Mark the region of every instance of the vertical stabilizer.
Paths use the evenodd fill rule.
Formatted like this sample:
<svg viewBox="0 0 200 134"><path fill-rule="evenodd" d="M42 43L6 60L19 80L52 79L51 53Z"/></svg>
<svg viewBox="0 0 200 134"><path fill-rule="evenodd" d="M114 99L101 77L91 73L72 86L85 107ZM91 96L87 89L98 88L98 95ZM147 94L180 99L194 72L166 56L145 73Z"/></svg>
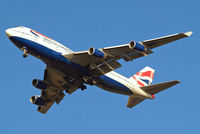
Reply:
<svg viewBox="0 0 200 134"><path fill-rule="evenodd" d="M147 86L152 84L155 70L147 66L148 67L143 68L143 69L128 79L132 82L135 83L139 86L142 87Z"/></svg>

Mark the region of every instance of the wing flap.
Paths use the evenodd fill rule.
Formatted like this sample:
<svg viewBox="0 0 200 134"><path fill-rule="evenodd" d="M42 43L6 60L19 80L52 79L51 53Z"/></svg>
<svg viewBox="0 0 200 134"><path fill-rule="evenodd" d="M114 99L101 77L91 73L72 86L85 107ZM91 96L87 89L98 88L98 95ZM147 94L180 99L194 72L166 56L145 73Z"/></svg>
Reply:
<svg viewBox="0 0 200 134"><path fill-rule="evenodd" d="M99 76L105 74L118 68L121 67L121 64L115 60L111 60L107 61L105 63L105 61L101 64L97 65L95 64L91 64L91 66L92 66L90 70L91 70L91 73L95 76Z"/></svg>
<svg viewBox="0 0 200 134"><path fill-rule="evenodd" d="M120 57L129 53L136 52L135 50L129 48L129 44L124 44L126 45L120 45L116 46L108 47L102 49L104 53L105 52L107 54L108 54L116 58L117 59L118 59L122 58Z"/></svg>
<svg viewBox="0 0 200 134"><path fill-rule="evenodd" d="M44 114L49 110L54 103L55 101L58 105L64 97L65 95L63 92L63 91L56 93L58 92L52 91L48 91L48 90L46 91L42 91L41 95L40 97L46 102L45 105L46 106L38 106L38 112L40 112Z"/></svg>
<svg viewBox="0 0 200 134"><path fill-rule="evenodd" d="M38 110L37 108L38 112L45 114L50 108L54 103L53 101L49 102L48 102L46 106L38 106Z"/></svg>
<svg viewBox="0 0 200 134"><path fill-rule="evenodd" d="M125 55L122 57L126 62L131 61L133 60L144 56L144 54L136 52L135 52ZM154 52L149 50L147 53L147 55L151 54Z"/></svg>
<svg viewBox="0 0 200 134"><path fill-rule="evenodd" d="M181 82L177 80L173 80L175 81L171 81L157 84L147 86L143 87L140 87L141 89L148 93L152 95L162 91L175 85Z"/></svg>
<svg viewBox="0 0 200 134"><path fill-rule="evenodd" d="M75 52L70 54L64 55L64 57L71 61L80 65L84 67L88 66L90 64L98 64L103 63L100 61L103 61L99 58L94 56L90 56L88 53L88 51L82 51L80 52Z"/></svg>

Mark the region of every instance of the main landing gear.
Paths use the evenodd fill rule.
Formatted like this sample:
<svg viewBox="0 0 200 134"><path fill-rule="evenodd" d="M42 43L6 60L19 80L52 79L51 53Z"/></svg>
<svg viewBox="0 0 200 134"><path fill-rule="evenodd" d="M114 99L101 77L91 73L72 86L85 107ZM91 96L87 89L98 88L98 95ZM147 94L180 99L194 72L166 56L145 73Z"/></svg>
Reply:
<svg viewBox="0 0 200 134"><path fill-rule="evenodd" d="M21 50L25 53L22 55L24 59L25 58L28 56L28 51L26 47L22 47Z"/></svg>
<svg viewBox="0 0 200 134"><path fill-rule="evenodd" d="M84 84L80 84L78 87L83 91L87 88Z"/></svg>
<svg viewBox="0 0 200 134"><path fill-rule="evenodd" d="M73 89L71 89L67 86L68 85L64 86L65 90L66 93L71 94L75 89L79 88L80 88L82 92L83 91L88 88L82 83L80 83L76 86L71 88ZM76 88L76 87L77 87L78 88Z"/></svg>
<svg viewBox="0 0 200 134"><path fill-rule="evenodd" d="M92 86L95 84L93 80L90 76L84 76L83 79L84 82Z"/></svg>
<svg viewBox="0 0 200 134"><path fill-rule="evenodd" d="M82 91L86 89L87 87L84 85L82 85L81 88Z"/></svg>

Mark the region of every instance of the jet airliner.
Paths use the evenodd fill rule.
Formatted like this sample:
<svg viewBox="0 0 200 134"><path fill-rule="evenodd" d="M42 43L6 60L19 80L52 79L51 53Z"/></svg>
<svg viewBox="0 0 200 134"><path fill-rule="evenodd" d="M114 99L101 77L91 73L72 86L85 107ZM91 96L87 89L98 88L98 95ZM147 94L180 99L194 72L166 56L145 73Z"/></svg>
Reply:
<svg viewBox="0 0 200 134"><path fill-rule="evenodd" d="M33 86L41 90L41 95L35 95L30 98L30 101L38 106L38 111L45 114L54 103L59 104L65 95L64 91L70 95L79 88L83 90L87 88L86 85L94 85L111 92L129 96L127 107L131 108L135 106L146 99L155 99L155 94L179 83L181 83L177 80L171 81L152 85L153 78L155 70L149 67L148 66L129 78L123 76L113 71L122 65L117 61L120 59L127 61L131 61L136 59L153 53L152 49L171 42L187 37L191 36L192 32L180 33L158 38L139 42L132 41L128 44L120 45L98 49L92 47L87 51L74 52L65 46L54 40L30 28L20 26L13 28L6 29L6 33L11 42L17 46L23 53L23 57L26 58L29 54L41 60L46 64L46 68L44 71L44 76L43 80L35 79L32 82Z"/></svg>

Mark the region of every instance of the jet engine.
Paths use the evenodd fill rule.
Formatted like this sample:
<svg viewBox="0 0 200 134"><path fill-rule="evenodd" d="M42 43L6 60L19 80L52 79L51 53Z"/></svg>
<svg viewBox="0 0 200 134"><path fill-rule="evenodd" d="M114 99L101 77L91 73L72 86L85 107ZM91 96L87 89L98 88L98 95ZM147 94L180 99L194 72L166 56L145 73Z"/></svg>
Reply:
<svg viewBox="0 0 200 134"><path fill-rule="evenodd" d="M43 89L43 90L47 88L47 86L43 81L38 79L34 79L32 82L32 85L39 89Z"/></svg>
<svg viewBox="0 0 200 134"><path fill-rule="evenodd" d="M30 102L36 105L43 106L45 106L45 101L39 96L33 96L30 98Z"/></svg>
<svg viewBox="0 0 200 134"><path fill-rule="evenodd" d="M88 54L94 56L98 57L99 58L105 58L106 57L105 53L99 50L92 47L90 48L89 49Z"/></svg>
<svg viewBox="0 0 200 134"><path fill-rule="evenodd" d="M129 48L132 49L137 50L135 51L143 52L147 51L147 48L143 45L137 42L133 41L132 40L129 44Z"/></svg>

